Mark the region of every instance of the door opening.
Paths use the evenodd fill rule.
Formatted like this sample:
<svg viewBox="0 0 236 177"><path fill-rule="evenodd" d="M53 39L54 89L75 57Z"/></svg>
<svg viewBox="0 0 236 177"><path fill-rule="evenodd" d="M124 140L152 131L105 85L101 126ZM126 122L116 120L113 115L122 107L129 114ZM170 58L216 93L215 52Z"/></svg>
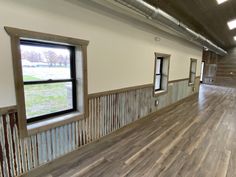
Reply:
<svg viewBox="0 0 236 177"><path fill-rule="evenodd" d="M203 82L203 78L204 72L205 61L202 61L201 66L200 80L200 84L201 83Z"/></svg>

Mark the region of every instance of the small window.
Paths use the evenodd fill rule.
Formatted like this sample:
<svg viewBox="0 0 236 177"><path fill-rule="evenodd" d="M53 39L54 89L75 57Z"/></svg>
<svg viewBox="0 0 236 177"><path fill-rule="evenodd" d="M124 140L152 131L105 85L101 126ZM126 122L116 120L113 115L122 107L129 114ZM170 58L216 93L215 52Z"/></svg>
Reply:
<svg viewBox="0 0 236 177"><path fill-rule="evenodd" d="M163 61L163 57L157 57L156 59L156 63L155 78L155 91L157 91L161 90L162 80L162 69Z"/></svg>
<svg viewBox="0 0 236 177"><path fill-rule="evenodd" d="M195 59L191 59L190 66L189 82L189 85L194 85L196 76L197 62L197 60Z"/></svg>
<svg viewBox="0 0 236 177"><path fill-rule="evenodd" d="M170 56L165 54L157 54L156 52L155 57L155 62L154 79L154 95L160 93L167 92L168 88L168 84L169 66L169 60Z"/></svg>
<svg viewBox="0 0 236 177"><path fill-rule="evenodd" d="M20 40L21 58L24 88L25 104L27 122L30 122L69 112L76 110L76 80L75 57L75 48L71 46L33 41L25 40Z"/></svg>

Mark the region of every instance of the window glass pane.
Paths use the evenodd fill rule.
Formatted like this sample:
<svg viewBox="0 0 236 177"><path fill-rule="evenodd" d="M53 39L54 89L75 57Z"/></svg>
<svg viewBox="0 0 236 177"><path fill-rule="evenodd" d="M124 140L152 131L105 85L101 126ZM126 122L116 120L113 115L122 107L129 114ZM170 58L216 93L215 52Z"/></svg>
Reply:
<svg viewBox="0 0 236 177"><path fill-rule="evenodd" d="M197 62L193 61L191 63L191 70L192 72L196 72L196 63Z"/></svg>
<svg viewBox="0 0 236 177"><path fill-rule="evenodd" d="M167 59L163 59L162 73L163 74L168 75L168 60Z"/></svg>
<svg viewBox="0 0 236 177"><path fill-rule="evenodd" d="M26 112L27 118L35 117L38 116L57 112L65 110L68 110L73 108L72 99L72 86L71 82L65 82L67 83L61 83L40 84L34 85L26 85L24 86L25 92L25 96Z"/></svg>
<svg viewBox="0 0 236 177"><path fill-rule="evenodd" d="M164 75L162 75L162 88L163 90L167 90L168 84L168 77Z"/></svg>
<svg viewBox="0 0 236 177"><path fill-rule="evenodd" d="M190 83L194 83L195 79L195 74L191 74Z"/></svg>
<svg viewBox="0 0 236 177"><path fill-rule="evenodd" d="M160 73L161 69L161 60L160 59L156 59L156 74L162 74Z"/></svg>
<svg viewBox="0 0 236 177"><path fill-rule="evenodd" d="M155 86L155 90L156 90L160 89L161 83L160 84L161 76L160 75L156 75Z"/></svg>
<svg viewBox="0 0 236 177"><path fill-rule="evenodd" d="M35 81L39 80L60 79L69 79L71 78L70 69L70 50L66 48L56 48L44 46L40 46L28 45L21 44L20 48L21 50L21 60L23 73L23 77L24 81Z"/></svg>

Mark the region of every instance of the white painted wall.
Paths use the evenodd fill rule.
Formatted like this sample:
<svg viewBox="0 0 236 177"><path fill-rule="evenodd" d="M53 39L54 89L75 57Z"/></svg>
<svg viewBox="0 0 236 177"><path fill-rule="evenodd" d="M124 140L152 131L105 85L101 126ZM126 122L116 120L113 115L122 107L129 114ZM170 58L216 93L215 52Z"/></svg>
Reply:
<svg viewBox="0 0 236 177"><path fill-rule="evenodd" d="M191 44L167 35L160 34L161 41L158 42L154 40L156 35L142 29L138 29L129 24L123 22L83 8L63 0L8 0L0 0L0 93L0 107L15 105L15 99L12 64L11 58L10 39L2 27L9 26L30 30L78 38L89 40L90 42L88 49L88 81L89 93L93 93L115 89L151 83L153 82L154 59L154 52L171 54L170 71L170 80L174 80L189 77L190 58L200 59L198 61L197 77L200 75L201 52L201 48Z"/></svg>

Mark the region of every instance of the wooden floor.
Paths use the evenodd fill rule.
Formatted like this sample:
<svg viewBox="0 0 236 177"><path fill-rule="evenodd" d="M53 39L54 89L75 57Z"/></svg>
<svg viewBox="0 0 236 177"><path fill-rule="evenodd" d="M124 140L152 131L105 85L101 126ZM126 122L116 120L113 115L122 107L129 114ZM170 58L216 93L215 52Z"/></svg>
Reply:
<svg viewBox="0 0 236 177"><path fill-rule="evenodd" d="M49 164L47 169L43 168L44 174L41 176L54 177L77 177L81 176L86 177L88 176L95 177L99 176L104 177L140 177L150 177L154 176L163 177L172 177L176 176L183 177L236 177L236 89L213 86L201 86L199 97L195 96L170 110L164 112L163 114L139 121L115 133L104 138L100 141L89 145L76 152L72 153L65 158L60 159L55 163ZM40 171L42 174L42 169L38 169L29 176L34 176ZM46 170L54 169L50 173Z"/></svg>

